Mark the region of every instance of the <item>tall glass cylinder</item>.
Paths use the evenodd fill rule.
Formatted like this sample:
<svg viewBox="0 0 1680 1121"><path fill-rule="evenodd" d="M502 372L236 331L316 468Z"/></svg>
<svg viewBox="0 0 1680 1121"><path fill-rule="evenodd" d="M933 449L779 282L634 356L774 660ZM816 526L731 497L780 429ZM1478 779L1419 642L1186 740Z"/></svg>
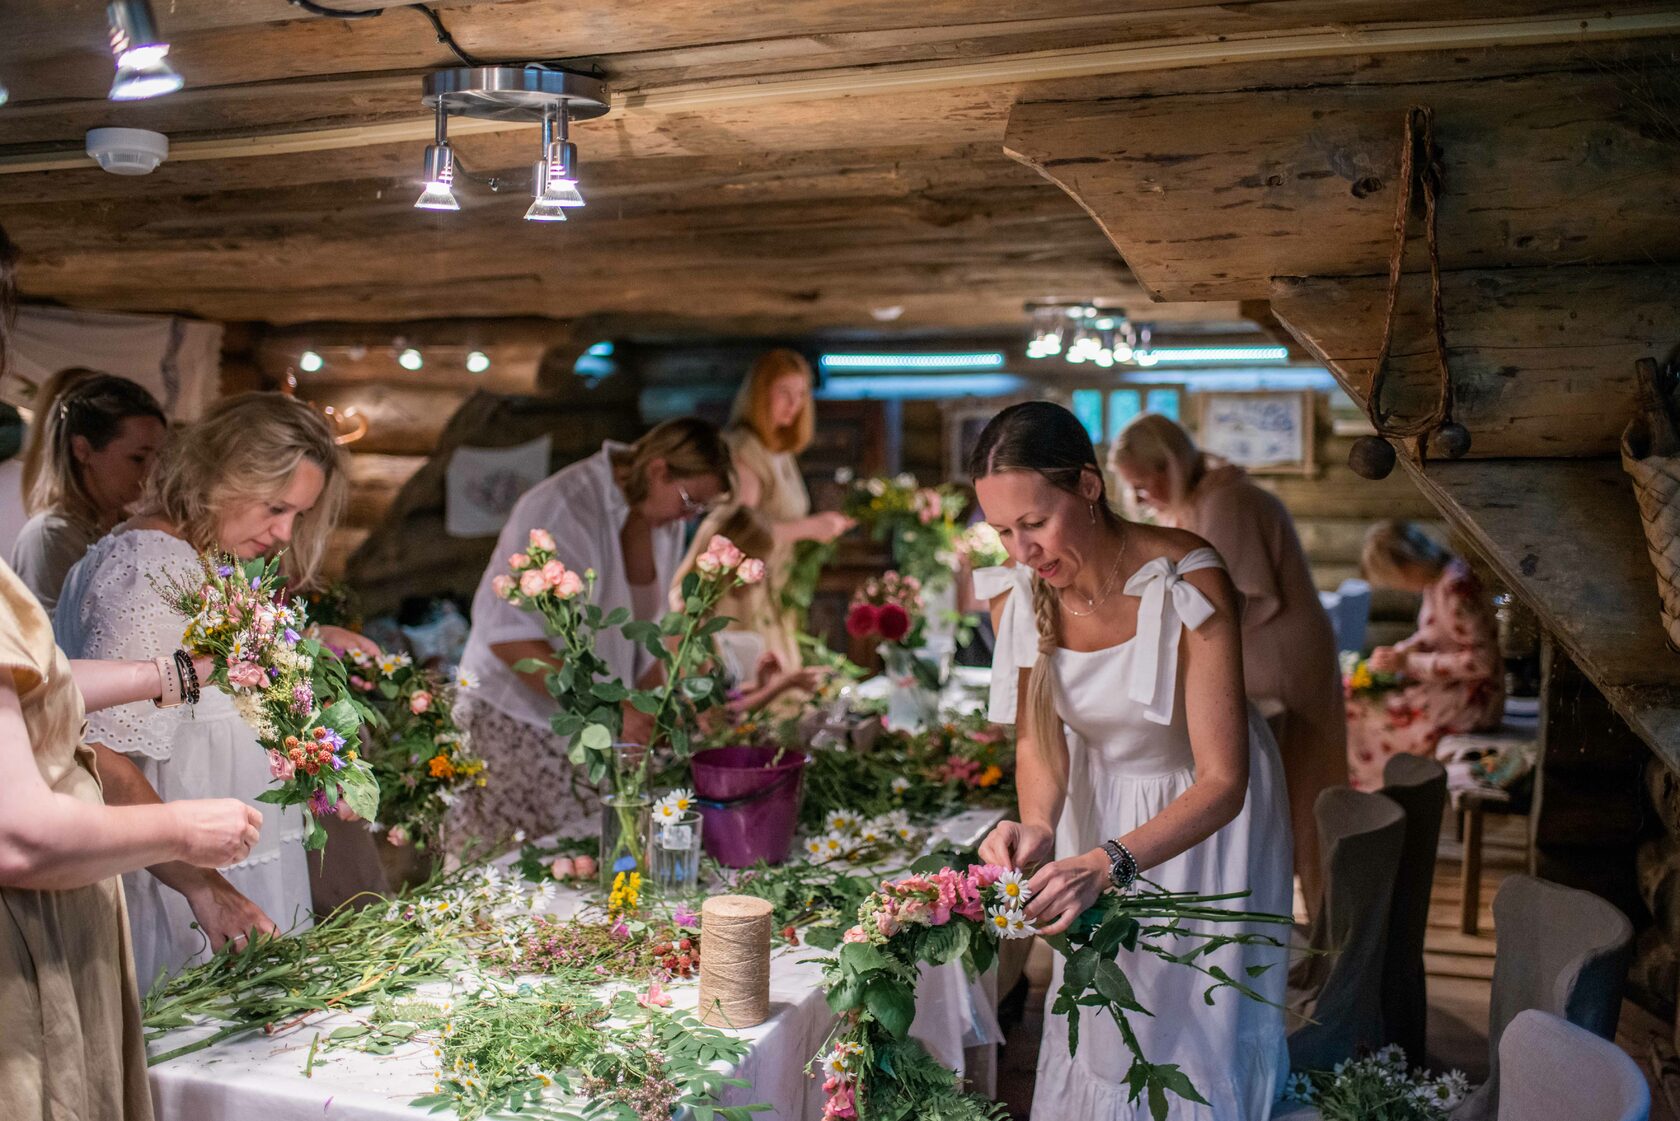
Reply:
<svg viewBox="0 0 1680 1121"><path fill-rule="evenodd" d="M698 811L688 811L667 822L653 823L648 856L654 884L666 895L679 897L692 895L698 891L704 819Z"/></svg>
<svg viewBox="0 0 1680 1121"><path fill-rule="evenodd" d="M651 821L651 801L644 792L631 794L609 794L603 797L598 865L601 890L606 893L611 891L619 874L645 876L650 874L645 854Z"/></svg>

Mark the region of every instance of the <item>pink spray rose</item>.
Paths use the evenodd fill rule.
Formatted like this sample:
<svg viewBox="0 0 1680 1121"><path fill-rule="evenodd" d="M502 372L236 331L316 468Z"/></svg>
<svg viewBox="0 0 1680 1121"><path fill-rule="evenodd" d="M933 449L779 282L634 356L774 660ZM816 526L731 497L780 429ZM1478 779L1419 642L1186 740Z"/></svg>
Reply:
<svg viewBox="0 0 1680 1121"><path fill-rule="evenodd" d="M522 552L511 554L508 561L509 567L517 571L526 569L530 566L531 562L527 554Z"/></svg>
<svg viewBox="0 0 1680 1121"><path fill-rule="evenodd" d="M575 571L566 570L552 589L561 599L572 599L584 590L584 582Z"/></svg>
<svg viewBox="0 0 1680 1121"><path fill-rule="evenodd" d="M764 580L766 572L765 562L756 558L751 558L742 562L737 572L737 576L743 584L757 584Z"/></svg>
<svg viewBox="0 0 1680 1121"><path fill-rule="evenodd" d="M277 751L271 750L267 752L271 778L276 780L285 781L292 779L295 773L295 766L288 757Z"/></svg>
<svg viewBox="0 0 1680 1121"><path fill-rule="evenodd" d="M862 942L868 942L868 935L861 926L853 926L846 931L843 937L843 942L849 943Z"/></svg>
<svg viewBox="0 0 1680 1121"><path fill-rule="evenodd" d="M493 590L498 598L508 599L516 586L512 576L505 574L499 574L493 578L492 583Z"/></svg>
<svg viewBox="0 0 1680 1121"><path fill-rule="evenodd" d="M552 552L556 547L555 541L549 532L541 528L535 528L530 531L529 538L529 545L531 549Z"/></svg>
<svg viewBox="0 0 1680 1121"><path fill-rule="evenodd" d="M540 570L527 570L520 575L519 582L520 593L528 597L534 597L541 594L548 585Z"/></svg>
<svg viewBox="0 0 1680 1121"><path fill-rule="evenodd" d="M557 560L550 560L543 565L540 570L547 585L551 588L557 588L562 581L567 571L563 564Z"/></svg>
<svg viewBox="0 0 1680 1121"><path fill-rule="evenodd" d="M417 715L423 714L431 709L433 697L428 691L421 690L417 692L410 698L409 705L411 712Z"/></svg>
<svg viewBox="0 0 1680 1121"><path fill-rule="evenodd" d="M262 689L268 684L268 677L261 667L252 662L239 661L229 664L227 672L229 683L240 689Z"/></svg>

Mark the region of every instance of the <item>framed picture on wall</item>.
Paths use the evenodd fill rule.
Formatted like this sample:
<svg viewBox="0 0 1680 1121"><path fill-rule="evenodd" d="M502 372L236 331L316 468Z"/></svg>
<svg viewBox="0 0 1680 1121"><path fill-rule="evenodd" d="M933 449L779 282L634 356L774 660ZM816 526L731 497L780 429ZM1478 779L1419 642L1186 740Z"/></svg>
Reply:
<svg viewBox="0 0 1680 1121"><path fill-rule="evenodd" d="M1224 392L1215 391L1195 393L1197 420L1197 443L1203 450L1223 457L1252 472L1264 474L1312 474L1315 469L1314 446L1314 394L1310 391L1270 391Z"/></svg>
<svg viewBox="0 0 1680 1121"><path fill-rule="evenodd" d="M1057 400L1054 394L1046 394L1039 398L1017 397L986 399L966 399L944 406L944 428L945 480L953 482L968 483L972 481L967 471L967 461L987 423L1004 408L1022 401L1036 399Z"/></svg>

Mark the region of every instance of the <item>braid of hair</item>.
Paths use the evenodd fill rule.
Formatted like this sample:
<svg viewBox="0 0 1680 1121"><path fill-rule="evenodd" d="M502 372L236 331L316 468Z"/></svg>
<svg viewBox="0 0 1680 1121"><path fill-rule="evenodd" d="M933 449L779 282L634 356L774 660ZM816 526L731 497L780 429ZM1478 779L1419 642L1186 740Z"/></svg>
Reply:
<svg viewBox="0 0 1680 1121"><path fill-rule="evenodd" d="M1026 696L1027 730L1031 733L1040 753L1061 785L1065 790L1067 750L1062 722L1055 705L1054 682L1054 657L1060 642L1059 607L1055 591L1041 579L1033 578L1033 608L1039 640L1039 655L1029 673Z"/></svg>

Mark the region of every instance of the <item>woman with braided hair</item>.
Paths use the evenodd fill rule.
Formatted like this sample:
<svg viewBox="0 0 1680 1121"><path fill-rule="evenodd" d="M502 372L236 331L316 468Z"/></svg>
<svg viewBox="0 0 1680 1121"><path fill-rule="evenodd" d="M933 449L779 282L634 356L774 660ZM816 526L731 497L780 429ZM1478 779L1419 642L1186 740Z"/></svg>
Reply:
<svg viewBox="0 0 1680 1121"><path fill-rule="evenodd" d="M1110 885L1126 890L1140 873L1169 891L1249 892L1246 908L1287 914L1292 906L1291 837L1281 762L1266 724L1245 700L1238 596L1217 553L1189 532L1126 522L1112 511L1090 439L1073 414L1048 402L1029 402L1002 411L983 432L968 466L987 520L999 532L1013 564L975 573L977 592L990 601L997 635L989 716L1016 725L1020 821L1001 823L980 847L986 861L1033 872L1027 913L1046 935L1062 932ZM1209 1104L1175 1103L1174 1117L1196 1121L1264 1121L1288 1068L1283 1012L1285 951L1261 946L1225 946L1198 963L1246 980L1275 1006L1227 993L1209 1007L1202 998L1208 982L1193 971L1142 954L1126 962L1137 1000L1154 1015L1130 1022L1150 1062L1177 1064ZM1046 1030L1040 1054L1034 1116L1129 1121L1150 1116L1124 1080L1131 1059L1113 1021L1092 1014L1081 1020L1077 1056L1069 1055L1066 1032Z"/></svg>

